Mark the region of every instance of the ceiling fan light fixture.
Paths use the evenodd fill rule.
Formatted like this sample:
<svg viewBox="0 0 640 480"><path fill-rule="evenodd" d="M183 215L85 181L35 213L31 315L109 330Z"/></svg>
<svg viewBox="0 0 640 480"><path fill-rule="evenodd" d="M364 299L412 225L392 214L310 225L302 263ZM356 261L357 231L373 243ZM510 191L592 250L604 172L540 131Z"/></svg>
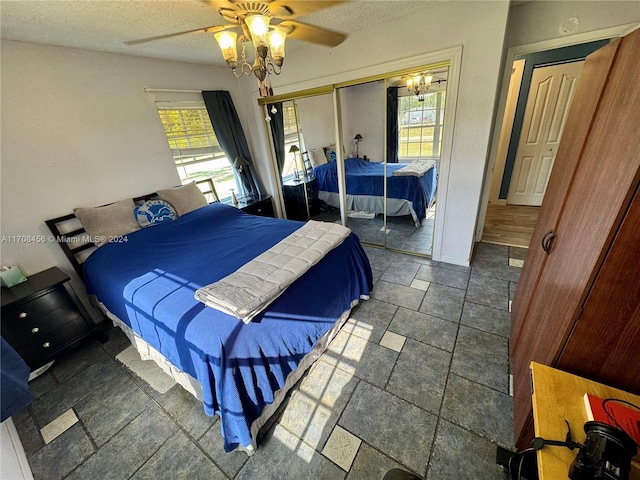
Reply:
<svg viewBox="0 0 640 480"><path fill-rule="evenodd" d="M249 29L251 35L251 39L256 49L261 47L268 48L268 43L267 36L269 32L269 28L270 18L265 15L249 15L244 20Z"/></svg>
<svg viewBox="0 0 640 480"><path fill-rule="evenodd" d="M285 54L285 50L284 49L286 37L286 33L276 28L268 33L269 46L270 54L274 61L277 67L281 67L283 63Z"/></svg>
<svg viewBox="0 0 640 480"><path fill-rule="evenodd" d="M408 90L410 94L416 95L419 101L424 101L427 92L433 80L433 76L425 72L425 73L410 74L405 78L407 90Z"/></svg>
<svg viewBox="0 0 640 480"><path fill-rule="evenodd" d="M222 52L223 58L231 69L235 70L237 67L237 57L238 59L236 44L237 34L234 32L225 30L214 34L214 36Z"/></svg>
<svg viewBox="0 0 640 480"><path fill-rule="evenodd" d="M267 69L265 66L264 62L260 57L256 56L253 66L251 67L252 71L256 77L260 82L264 81L267 75Z"/></svg>

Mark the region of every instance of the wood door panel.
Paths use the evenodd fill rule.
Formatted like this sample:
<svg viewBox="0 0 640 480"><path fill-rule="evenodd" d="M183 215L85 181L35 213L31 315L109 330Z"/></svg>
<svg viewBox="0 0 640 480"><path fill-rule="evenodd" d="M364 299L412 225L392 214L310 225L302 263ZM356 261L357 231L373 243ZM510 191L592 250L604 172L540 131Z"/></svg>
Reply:
<svg viewBox="0 0 640 480"><path fill-rule="evenodd" d="M578 84L561 143L560 143L547 189L527 254L523 270L520 277L512 305L511 351L517 351L522 334L521 329L529 307L530 295L534 292L547 257L540 247L542 239L547 232L556 229L557 221L564 204L564 199L568 190L586 138L591 126L591 119L600 101L600 94L604 87L612 63L620 41L616 41L598 50L589 56L582 70L582 78L589 79ZM528 361L525 367L528 373Z"/></svg>
<svg viewBox="0 0 640 480"><path fill-rule="evenodd" d="M551 365L557 361L590 287L629 205L637 183L640 143L637 132L640 127L640 102L637 85L632 79L640 78L640 32L625 38L624 42L615 42L589 56L585 65L592 73L589 79L598 81L598 87L592 82L586 92L582 81L574 103L598 101L591 105L595 116L575 117L571 111L567 129L573 129L571 136L566 131L560 149L568 148L566 158L578 166L574 173L567 167L563 171L569 178L554 171L551 179L558 191L553 191L551 182L540 215L545 221L555 219L550 212L557 211L557 239L547 260L539 248L530 248L524 270L532 266L527 264L531 257L538 262L534 272L523 271L514 303L519 326L514 334L516 341L513 348L516 445L521 446L531 412L528 366L532 360ZM532 243L540 240L545 231L544 227L536 229ZM525 296L532 291L531 300L519 300L518 295ZM604 69L606 75L598 75L596 69ZM614 56L615 64L605 54ZM561 157L559 152L557 166Z"/></svg>
<svg viewBox="0 0 640 480"><path fill-rule="evenodd" d="M551 248L551 253L542 273L527 318L527 324L538 331L542 328L545 335L536 339L528 335L529 341L523 350L529 350L528 360L549 365L556 361L559 354L560 342L564 343L587 293L587 287L591 285L626 211L635 190L635 182L640 166L640 136L636 133L640 122L640 90L629 78L640 78L640 60L629 50L640 46L627 41L620 49L626 52L618 52L620 59L613 66L591 130L598 133L587 136L579 163L567 195L557 228L557 236ZM603 168L603 159L616 158Z"/></svg>
<svg viewBox="0 0 640 480"><path fill-rule="evenodd" d="M640 195L636 189L635 197L592 288L584 308L558 363L558 367L563 370L593 379L608 379L606 384L635 393L640 393L640 267L627 268L631 265L640 266Z"/></svg>

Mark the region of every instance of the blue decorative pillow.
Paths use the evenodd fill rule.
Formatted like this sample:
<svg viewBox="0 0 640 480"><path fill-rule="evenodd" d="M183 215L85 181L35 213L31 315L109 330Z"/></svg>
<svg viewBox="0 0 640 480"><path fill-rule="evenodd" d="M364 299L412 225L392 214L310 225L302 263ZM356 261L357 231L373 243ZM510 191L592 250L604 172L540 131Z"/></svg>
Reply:
<svg viewBox="0 0 640 480"><path fill-rule="evenodd" d="M331 145L333 146L325 147L323 149L328 163L335 162L336 160L336 155L335 146Z"/></svg>
<svg viewBox="0 0 640 480"><path fill-rule="evenodd" d="M175 220L178 216L174 208L167 202L163 200L150 200L134 208L134 215L139 225L142 227L154 226L166 222Z"/></svg>

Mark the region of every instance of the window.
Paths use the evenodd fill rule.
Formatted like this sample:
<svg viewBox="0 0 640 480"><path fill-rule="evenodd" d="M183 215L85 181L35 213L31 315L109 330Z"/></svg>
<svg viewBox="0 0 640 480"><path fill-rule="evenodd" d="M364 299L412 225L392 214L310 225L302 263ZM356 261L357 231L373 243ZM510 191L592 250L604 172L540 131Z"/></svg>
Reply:
<svg viewBox="0 0 640 480"><path fill-rule="evenodd" d="M444 118L445 92L433 92L425 95L424 101L419 101L415 95L398 97L399 123L399 131L398 158L404 160L411 160L419 158L439 158Z"/></svg>
<svg viewBox="0 0 640 480"><path fill-rule="evenodd" d="M288 179L293 177L296 169L302 171L301 156L305 149L303 144L302 133L299 129L297 118L297 113L296 106L294 101L288 101L283 103L283 116L285 143L285 160L282 173L282 179ZM300 153L294 154L289 152L292 145L296 145L300 149Z"/></svg>
<svg viewBox="0 0 640 480"><path fill-rule="evenodd" d="M183 184L194 181L204 184L209 180L213 182L218 197L223 201L231 198L231 189L235 190L237 194L243 192L239 186L231 164L220 147L214 132L206 109L202 102L179 102L170 106L158 105L158 112L163 125L178 173Z"/></svg>

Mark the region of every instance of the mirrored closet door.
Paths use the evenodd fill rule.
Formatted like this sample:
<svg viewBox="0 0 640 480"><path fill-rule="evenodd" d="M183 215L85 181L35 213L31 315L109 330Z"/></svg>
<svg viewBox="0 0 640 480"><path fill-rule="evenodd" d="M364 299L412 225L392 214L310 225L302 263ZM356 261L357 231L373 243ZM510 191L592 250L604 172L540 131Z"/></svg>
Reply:
<svg viewBox="0 0 640 480"><path fill-rule="evenodd" d="M287 219L304 220L340 221L340 215L336 174L333 105L333 95L329 93L320 95L304 96L266 105L278 169L281 181L283 201ZM320 179L329 182L329 186L321 192L318 183Z"/></svg>
<svg viewBox="0 0 640 480"><path fill-rule="evenodd" d="M384 97L385 81L381 79L342 87L337 89L340 105L340 129L343 150L345 183L346 187L347 225L365 244L384 247L385 239L384 211L385 207L385 115Z"/></svg>
<svg viewBox="0 0 640 480"><path fill-rule="evenodd" d="M299 220L312 219L346 223L364 244L427 256L432 256L437 200L438 169L444 133L448 67L441 65L427 66L320 89L322 93L301 92L275 103L265 105L274 147L278 168L287 218ZM275 121L280 113L283 119ZM341 205L346 207L341 215Z"/></svg>
<svg viewBox="0 0 640 480"><path fill-rule="evenodd" d="M386 247L427 256L432 256L435 219L438 170L445 120L447 66L433 69L425 68L387 79L386 98L387 179L386 190Z"/></svg>

